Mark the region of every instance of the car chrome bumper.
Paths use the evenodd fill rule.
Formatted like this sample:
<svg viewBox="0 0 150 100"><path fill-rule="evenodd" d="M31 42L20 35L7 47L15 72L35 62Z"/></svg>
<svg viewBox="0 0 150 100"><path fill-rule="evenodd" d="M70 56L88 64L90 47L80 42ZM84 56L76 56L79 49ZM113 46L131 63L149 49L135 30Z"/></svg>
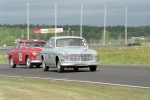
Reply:
<svg viewBox="0 0 150 100"><path fill-rule="evenodd" d="M41 63L41 60L31 60L31 63Z"/></svg>
<svg viewBox="0 0 150 100"><path fill-rule="evenodd" d="M98 66L100 64L97 62L60 62L60 65L63 66Z"/></svg>

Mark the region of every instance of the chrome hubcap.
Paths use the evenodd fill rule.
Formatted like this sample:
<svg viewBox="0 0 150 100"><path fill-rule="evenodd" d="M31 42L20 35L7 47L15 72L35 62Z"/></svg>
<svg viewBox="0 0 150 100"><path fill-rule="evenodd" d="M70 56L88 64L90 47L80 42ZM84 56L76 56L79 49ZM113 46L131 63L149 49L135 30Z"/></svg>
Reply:
<svg viewBox="0 0 150 100"><path fill-rule="evenodd" d="M13 64L13 59L11 57L10 63L12 67Z"/></svg>
<svg viewBox="0 0 150 100"><path fill-rule="evenodd" d="M30 60L28 58L27 60L27 66L31 65L30 64Z"/></svg>

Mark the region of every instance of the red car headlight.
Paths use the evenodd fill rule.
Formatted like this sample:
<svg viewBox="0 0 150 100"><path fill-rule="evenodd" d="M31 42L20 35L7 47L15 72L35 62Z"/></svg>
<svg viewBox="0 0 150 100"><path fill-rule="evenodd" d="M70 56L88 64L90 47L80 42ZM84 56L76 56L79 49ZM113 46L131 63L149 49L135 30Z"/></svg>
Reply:
<svg viewBox="0 0 150 100"><path fill-rule="evenodd" d="M38 54L36 52L32 52L32 55L35 56Z"/></svg>

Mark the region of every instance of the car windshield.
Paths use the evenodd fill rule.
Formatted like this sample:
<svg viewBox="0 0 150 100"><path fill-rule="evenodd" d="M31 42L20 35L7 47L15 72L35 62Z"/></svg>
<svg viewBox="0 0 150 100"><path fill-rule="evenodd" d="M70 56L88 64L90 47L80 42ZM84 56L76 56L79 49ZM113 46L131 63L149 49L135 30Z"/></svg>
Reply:
<svg viewBox="0 0 150 100"><path fill-rule="evenodd" d="M56 45L57 47L68 46L87 46L85 40L76 38L67 38L63 39L58 39Z"/></svg>
<svg viewBox="0 0 150 100"><path fill-rule="evenodd" d="M25 46L26 44L26 47L44 47L46 43L44 42L26 42Z"/></svg>

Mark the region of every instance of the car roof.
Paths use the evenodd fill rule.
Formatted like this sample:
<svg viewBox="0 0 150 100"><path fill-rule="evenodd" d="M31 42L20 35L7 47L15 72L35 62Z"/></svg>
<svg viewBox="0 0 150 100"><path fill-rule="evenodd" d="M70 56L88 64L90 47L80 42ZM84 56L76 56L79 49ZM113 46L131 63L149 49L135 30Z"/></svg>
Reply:
<svg viewBox="0 0 150 100"><path fill-rule="evenodd" d="M47 42L45 40L41 40L31 39L29 40L21 40L17 42Z"/></svg>
<svg viewBox="0 0 150 100"><path fill-rule="evenodd" d="M82 37L76 36L58 36L56 37L50 37L56 39L57 39L70 38L77 38L84 39Z"/></svg>

